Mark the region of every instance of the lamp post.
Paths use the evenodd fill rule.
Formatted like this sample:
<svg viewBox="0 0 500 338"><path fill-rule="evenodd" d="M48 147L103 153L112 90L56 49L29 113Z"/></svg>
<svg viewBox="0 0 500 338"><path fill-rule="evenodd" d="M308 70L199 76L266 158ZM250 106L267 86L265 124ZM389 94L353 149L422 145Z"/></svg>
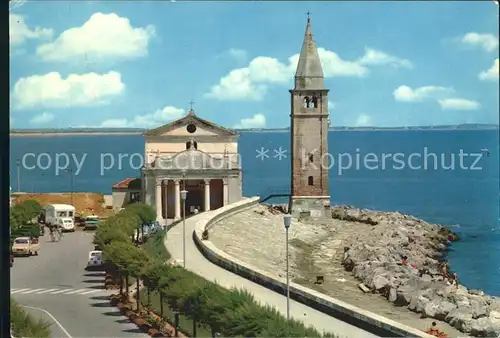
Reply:
<svg viewBox="0 0 500 338"><path fill-rule="evenodd" d="M286 242L286 287L287 309L287 321L289 324L290 318L290 296L289 277L289 257L288 250L289 242L288 240L289 230L291 223L291 215L289 214L285 214L283 218L284 222Z"/></svg>
<svg viewBox="0 0 500 338"><path fill-rule="evenodd" d="M17 171L17 191L20 192L20 160L18 160L16 161Z"/></svg>
<svg viewBox="0 0 500 338"><path fill-rule="evenodd" d="M187 195L188 191L187 190L183 190L180 192L182 203L182 208L183 208L182 212L183 228L182 232L183 242L182 240L183 246L183 266L185 269L186 265L186 245L185 240L186 242L185 235L185 208Z"/></svg>

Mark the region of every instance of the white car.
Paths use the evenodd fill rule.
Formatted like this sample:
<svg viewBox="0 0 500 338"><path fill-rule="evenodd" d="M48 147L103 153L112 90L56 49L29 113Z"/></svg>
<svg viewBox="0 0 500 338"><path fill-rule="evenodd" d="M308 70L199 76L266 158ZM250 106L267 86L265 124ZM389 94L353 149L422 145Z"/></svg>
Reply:
<svg viewBox="0 0 500 338"><path fill-rule="evenodd" d="M102 251L96 250L92 251L90 251L89 254L88 260L87 269L98 268L102 266L103 264L103 262Z"/></svg>

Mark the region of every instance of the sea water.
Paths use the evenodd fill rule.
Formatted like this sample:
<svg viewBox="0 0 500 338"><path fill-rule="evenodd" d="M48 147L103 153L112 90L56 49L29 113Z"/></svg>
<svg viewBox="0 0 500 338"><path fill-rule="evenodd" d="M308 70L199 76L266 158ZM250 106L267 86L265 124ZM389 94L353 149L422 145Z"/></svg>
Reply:
<svg viewBox="0 0 500 338"><path fill-rule="evenodd" d="M490 294L500 295L499 134L497 130L465 131L335 131L329 133L329 156L324 156L324 164L329 166L329 189L333 204L344 204L385 211L398 211L451 227L462 236L462 241L453 244L448 255L452 268L457 271L462 282L469 287L481 289ZM52 137L28 136L15 136L10 138L11 144L10 166L12 190L28 192L94 192L110 194L112 185L127 177L138 177L144 152L144 138L140 135L81 135ZM265 195L289 192L290 175L289 132L241 132L239 150L243 167L243 192L245 196ZM55 170L56 154L68 154L70 171ZM59 155L59 166L64 168L65 156Z"/></svg>

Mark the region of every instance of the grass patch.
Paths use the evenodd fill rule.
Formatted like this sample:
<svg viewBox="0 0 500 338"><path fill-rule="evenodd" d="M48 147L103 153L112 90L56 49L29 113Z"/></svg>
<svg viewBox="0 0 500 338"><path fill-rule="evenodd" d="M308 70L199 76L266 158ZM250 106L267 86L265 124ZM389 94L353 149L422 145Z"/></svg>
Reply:
<svg viewBox="0 0 500 338"><path fill-rule="evenodd" d="M10 310L10 321L12 332L14 337L39 338L50 338L51 336L50 324L40 319L36 319L25 311L23 307L16 303L11 299Z"/></svg>

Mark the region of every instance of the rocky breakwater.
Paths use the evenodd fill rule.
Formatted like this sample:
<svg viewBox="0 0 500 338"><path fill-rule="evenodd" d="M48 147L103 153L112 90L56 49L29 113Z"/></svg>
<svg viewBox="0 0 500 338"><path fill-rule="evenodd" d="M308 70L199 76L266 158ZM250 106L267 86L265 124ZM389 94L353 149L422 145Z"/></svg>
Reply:
<svg viewBox="0 0 500 338"><path fill-rule="evenodd" d="M375 292L380 294L396 306L404 306L424 317L445 321L460 331L472 336L493 337L500 337L500 298L485 295L482 291L468 289L458 283L458 286L443 280L441 265L444 261L448 244L452 241L458 239L452 232L438 224L431 224L417 218L395 212L378 212L341 206L332 209L332 217L336 219L367 224L371 225L370 230L348 239L345 243L342 264L347 271L351 271L354 276L362 282L361 288L368 292ZM403 257L408 257L404 263Z"/></svg>

